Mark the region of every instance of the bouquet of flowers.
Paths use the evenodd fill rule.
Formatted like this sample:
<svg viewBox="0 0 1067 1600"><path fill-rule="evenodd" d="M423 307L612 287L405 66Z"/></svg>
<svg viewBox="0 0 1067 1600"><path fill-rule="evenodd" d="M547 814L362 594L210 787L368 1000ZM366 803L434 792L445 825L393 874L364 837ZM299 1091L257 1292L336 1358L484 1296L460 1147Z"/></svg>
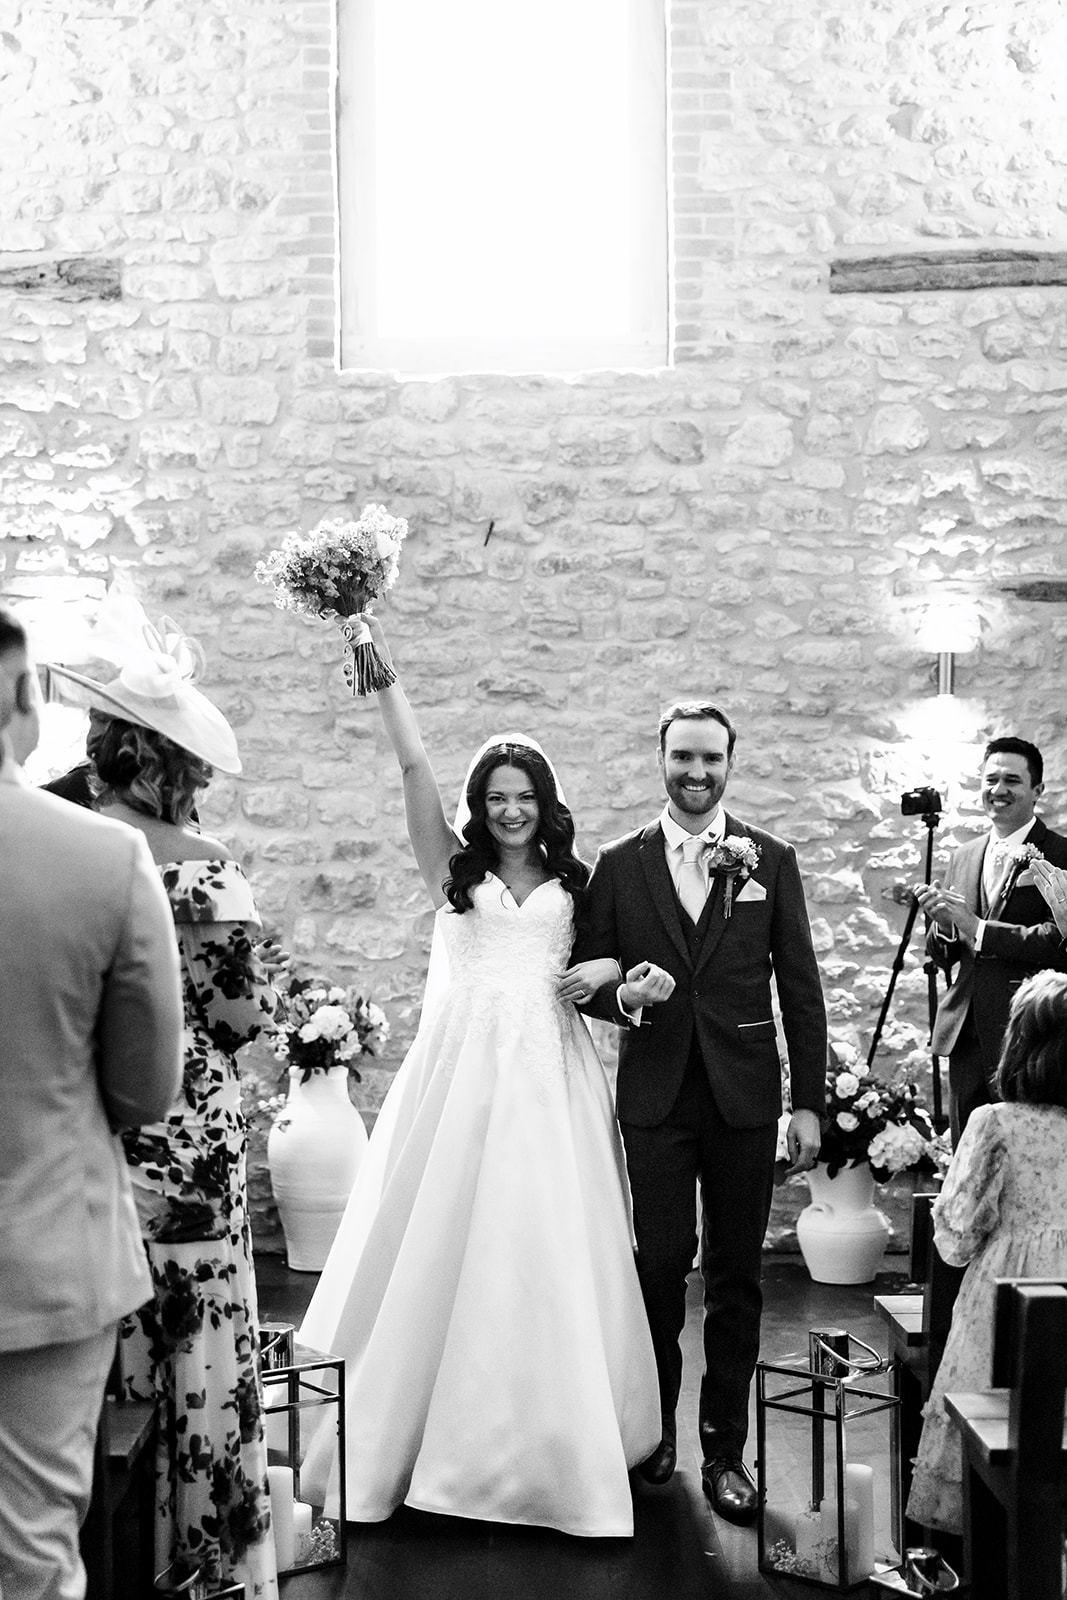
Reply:
<svg viewBox="0 0 1067 1600"><path fill-rule="evenodd" d="M869 1069L850 1045L839 1041L830 1042L831 1063L827 1074L827 1107L829 1122L824 1131L819 1156L832 1179L846 1165L855 1166L869 1160L875 1180L881 1182L906 1169L934 1171L941 1167L939 1143L915 1082L905 1076L891 1086L869 1075Z"/></svg>
<svg viewBox="0 0 1067 1600"><path fill-rule="evenodd" d="M755 871L760 859L760 848L750 837L743 835L732 835L711 846L706 853L705 860L709 872L724 878L724 916L727 920L732 914L733 879L738 878L745 880Z"/></svg>
<svg viewBox="0 0 1067 1600"><path fill-rule="evenodd" d="M359 616L375 598L393 585L398 573L400 547L409 530L405 519L391 516L382 505L367 504L355 522L337 517L320 521L309 534L289 533L281 546L255 565L255 579L274 586L276 606L310 616L337 620L345 638L344 674L354 694L365 695L393 684L395 675L374 646L369 630Z"/></svg>
<svg viewBox="0 0 1067 1600"><path fill-rule="evenodd" d="M360 1075L353 1063L360 1054L378 1055L389 1036L388 1020L380 1007L365 998L352 986L331 985L323 977L289 975L280 986L286 1014L276 1039L275 1055L289 1067L299 1069L304 1083L315 1072L324 1072L337 1065L347 1065L350 1076L361 1082Z"/></svg>

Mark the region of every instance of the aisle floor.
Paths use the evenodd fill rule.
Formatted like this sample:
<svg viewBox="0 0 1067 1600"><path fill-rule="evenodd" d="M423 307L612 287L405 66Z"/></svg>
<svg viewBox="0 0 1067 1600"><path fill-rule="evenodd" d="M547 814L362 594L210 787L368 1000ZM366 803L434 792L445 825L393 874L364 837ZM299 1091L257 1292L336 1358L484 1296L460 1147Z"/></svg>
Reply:
<svg viewBox="0 0 1067 1600"><path fill-rule="evenodd" d="M679 1468L669 1486L654 1489L634 1479L635 1536L632 1540L580 1540L550 1531L471 1522L400 1509L385 1524L349 1526L347 1566L283 1579L280 1600L771 1600L811 1600L812 1586L758 1574L756 1530L736 1528L713 1515L702 1494L696 1420L699 1378L700 1278L690 1278L680 1423ZM905 1278L906 1257L889 1257L876 1282L853 1287L812 1284L800 1257L768 1256L765 1261L762 1360L806 1355L809 1328L842 1327L884 1353L884 1329L873 1308L874 1293L899 1292ZM258 1261L261 1317L298 1323L316 1281L315 1274L290 1272L276 1257ZM851 1592L860 1600L878 1593L867 1585ZM752 1466L755 1429L753 1421L747 1458Z"/></svg>

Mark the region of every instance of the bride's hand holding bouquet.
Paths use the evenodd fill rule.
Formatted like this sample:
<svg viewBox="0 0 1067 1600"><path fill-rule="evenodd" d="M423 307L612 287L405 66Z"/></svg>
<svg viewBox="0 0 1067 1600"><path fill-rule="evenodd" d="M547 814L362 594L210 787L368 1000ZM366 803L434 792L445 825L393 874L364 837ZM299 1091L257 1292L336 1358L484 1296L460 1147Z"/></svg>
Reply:
<svg viewBox="0 0 1067 1600"><path fill-rule="evenodd" d="M273 585L277 607L338 622L345 640L344 674L354 694L365 695L390 686L396 680L387 656L376 646L369 622L369 604L394 583L398 573L400 548L409 528L405 519L392 517L382 505L367 504L355 522L337 518L323 520L308 534L292 533L254 569L256 580Z"/></svg>

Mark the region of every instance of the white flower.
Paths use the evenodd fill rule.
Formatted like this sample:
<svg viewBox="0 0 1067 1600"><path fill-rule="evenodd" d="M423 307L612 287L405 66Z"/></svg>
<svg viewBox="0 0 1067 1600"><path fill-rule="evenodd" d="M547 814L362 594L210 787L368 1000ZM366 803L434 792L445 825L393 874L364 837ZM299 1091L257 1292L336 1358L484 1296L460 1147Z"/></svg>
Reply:
<svg viewBox="0 0 1067 1600"><path fill-rule="evenodd" d="M869 1110L873 1111L880 1106L880 1095L876 1089L869 1089L854 1102L854 1110L865 1112Z"/></svg>
<svg viewBox="0 0 1067 1600"><path fill-rule="evenodd" d="M873 1167L884 1169L892 1175L913 1166L927 1151L927 1141L910 1125L890 1124L872 1139L868 1151L868 1159Z"/></svg>
<svg viewBox="0 0 1067 1600"><path fill-rule="evenodd" d="M328 990L326 997L331 1004L343 1004L347 998L345 989L339 986L334 986Z"/></svg>
<svg viewBox="0 0 1067 1600"><path fill-rule="evenodd" d="M351 1020L344 1007L326 1004L321 1006L299 1030L299 1037L303 1043L311 1043L320 1038L338 1041L346 1038L351 1028Z"/></svg>
<svg viewBox="0 0 1067 1600"><path fill-rule="evenodd" d="M859 1119L852 1112L839 1112L835 1120L837 1125L845 1132L851 1132L859 1127Z"/></svg>
<svg viewBox="0 0 1067 1600"><path fill-rule="evenodd" d="M856 1094L859 1088L859 1079L851 1072L845 1071L838 1074L835 1086L835 1091L838 1096L846 1098Z"/></svg>

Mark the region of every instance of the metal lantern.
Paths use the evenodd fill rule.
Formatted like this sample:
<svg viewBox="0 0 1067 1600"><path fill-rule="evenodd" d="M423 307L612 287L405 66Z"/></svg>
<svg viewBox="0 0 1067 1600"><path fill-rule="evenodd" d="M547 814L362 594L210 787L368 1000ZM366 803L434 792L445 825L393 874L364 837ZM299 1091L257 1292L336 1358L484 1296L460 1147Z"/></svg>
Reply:
<svg viewBox="0 0 1067 1600"><path fill-rule="evenodd" d="M898 1563L903 1545L899 1464L899 1399L890 1392L889 1362L841 1328L810 1330L807 1366L760 1362L757 1367L758 1531L760 1572L798 1579L840 1592L848 1592ZM854 1343L866 1354L856 1359L850 1352Z"/></svg>
<svg viewBox="0 0 1067 1600"><path fill-rule="evenodd" d="M264 1418L272 1519L279 1575L345 1564L345 1504L344 1360L296 1344L294 1330L287 1325L264 1324L260 1331ZM324 1430L330 1436L329 1469L312 1485L304 1466L309 1443Z"/></svg>

